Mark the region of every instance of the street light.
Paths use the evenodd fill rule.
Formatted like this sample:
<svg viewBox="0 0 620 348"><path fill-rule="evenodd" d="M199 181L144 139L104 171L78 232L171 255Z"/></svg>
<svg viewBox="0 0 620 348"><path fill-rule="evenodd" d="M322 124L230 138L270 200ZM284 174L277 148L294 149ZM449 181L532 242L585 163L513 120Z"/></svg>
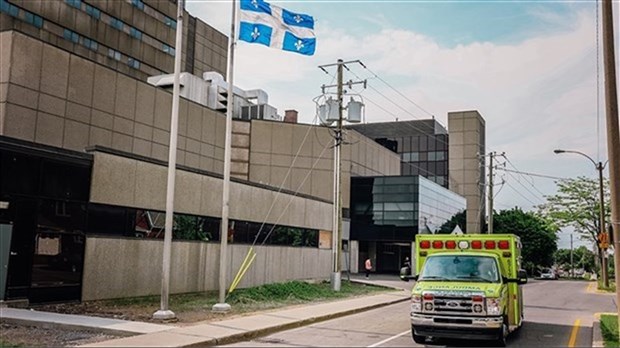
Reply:
<svg viewBox="0 0 620 348"><path fill-rule="evenodd" d="M556 154L569 153L573 153L581 155L587 158L592 162L599 173L599 189L600 209L599 218L600 220L599 225L600 233L606 233L605 224L604 213L604 201L603 174L603 170L607 162L603 163L599 161L598 163L589 156L579 151L569 150L555 149L554 152ZM602 249L601 271L601 275L603 282L604 287L609 288L609 284L607 268L607 264L606 249Z"/></svg>

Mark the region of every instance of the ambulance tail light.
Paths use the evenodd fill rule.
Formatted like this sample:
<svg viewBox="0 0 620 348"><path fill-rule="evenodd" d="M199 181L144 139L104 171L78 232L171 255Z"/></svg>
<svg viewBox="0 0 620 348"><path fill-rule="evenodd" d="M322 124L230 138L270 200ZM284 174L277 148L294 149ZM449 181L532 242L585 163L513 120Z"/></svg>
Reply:
<svg viewBox="0 0 620 348"><path fill-rule="evenodd" d="M443 241L433 241L432 245L434 249L442 249L443 247Z"/></svg>
<svg viewBox="0 0 620 348"><path fill-rule="evenodd" d="M456 242L454 241L446 241L445 245L446 249L455 249L456 247Z"/></svg>
<svg viewBox="0 0 620 348"><path fill-rule="evenodd" d="M491 240L488 240L484 242L485 249L495 249L496 247L496 242Z"/></svg>
<svg viewBox="0 0 620 348"><path fill-rule="evenodd" d="M499 241L498 245L499 249L508 250L510 248L510 244L509 241L503 240L501 241Z"/></svg>
<svg viewBox="0 0 620 348"><path fill-rule="evenodd" d="M471 248L474 249L482 249L482 242L478 240L476 241L472 241L471 244Z"/></svg>
<svg viewBox="0 0 620 348"><path fill-rule="evenodd" d="M430 241L426 240L420 242L420 248L423 249L429 249L431 244Z"/></svg>

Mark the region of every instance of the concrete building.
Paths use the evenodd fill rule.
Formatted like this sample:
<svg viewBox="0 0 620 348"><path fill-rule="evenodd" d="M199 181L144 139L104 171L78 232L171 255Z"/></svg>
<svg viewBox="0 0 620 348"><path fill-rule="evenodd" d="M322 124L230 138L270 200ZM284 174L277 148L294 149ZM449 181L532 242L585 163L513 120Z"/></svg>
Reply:
<svg viewBox="0 0 620 348"><path fill-rule="evenodd" d="M172 72L174 24L170 22L176 6L173 1L102 0L14 1L0 0L0 160L0 223L11 227L12 233L4 235L0 256L9 263L3 299L37 301L82 300L159 294L166 176L172 93L147 83L148 77ZM233 123L230 252L227 278L231 280L259 231L257 266L252 268L241 283L241 287L301 278L330 278L333 170L332 139L325 128L284 122L250 119ZM171 292L203 291L217 288L225 114L183 97L180 104L179 135ZM351 133L354 144L343 151L344 209L349 207L348 183L351 175L400 175L399 157L356 131ZM184 38L184 69L198 76L210 71L224 75L226 36L191 17ZM296 119L289 111L288 121Z"/></svg>
<svg viewBox="0 0 620 348"><path fill-rule="evenodd" d="M452 112L448 113L448 128L450 133L449 160L450 173L449 178L449 189L465 197L467 201L466 216L467 225L465 230L469 233L483 232L482 228L485 221L486 202L485 197L486 178L485 157L486 142L485 121L477 111Z"/></svg>
<svg viewBox="0 0 620 348"><path fill-rule="evenodd" d="M4 225L0 250L0 262L6 259L7 271L0 275L5 284L0 300L26 300L32 302L98 299L159 294L169 134L172 93L165 87L146 82L150 77L171 74L175 50L174 44L176 3L172 0L0 0L0 224ZM239 110L233 123L230 212L228 279L233 277L253 240L258 240L256 264L239 285L243 287L293 279L330 278L333 187L333 140L326 128L296 123L297 113L287 109L283 122L263 120ZM180 100L171 293L217 289L225 122L224 110L206 106L188 95ZM401 176L401 155L352 128L346 133L349 144L342 149L343 234L352 266L356 266L360 243L350 237L351 177ZM183 71L206 82L205 76L225 75L227 37L194 17L189 16L184 26Z"/></svg>

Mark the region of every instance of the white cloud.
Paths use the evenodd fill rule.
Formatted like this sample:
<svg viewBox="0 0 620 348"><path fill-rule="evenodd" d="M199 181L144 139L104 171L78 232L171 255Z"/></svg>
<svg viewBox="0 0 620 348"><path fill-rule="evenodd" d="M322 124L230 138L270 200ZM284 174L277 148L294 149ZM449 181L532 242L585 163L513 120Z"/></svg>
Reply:
<svg viewBox="0 0 620 348"><path fill-rule="evenodd" d="M593 174L584 159L554 156L552 150L559 147L577 149L595 155L597 150L595 18L592 12L576 12L570 16L561 16L534 7L532 11L540 20L557 25L557 30L541 33L523 41L510 44L497 44L489 42L477 42L444 48L426 34L399 29L395 23L389 26L381 24L389 22L380 12L365 20L373 27L382 28L365 36L342 27L337 23L322 21L316 30L318 43L316 56L306 57L241 42L236 52L235 84L245 89L262 88L268 92L271 104L281 110L293 108L300 111L300 120L307 123L314 118L315 108L311 99L319 94L321 85L332 83L335 69L331 69L332 76L326 75L316 66L335 62L339 57L345 60L360 59L373 71L411 99L433 114L445 125L448 111L477 109L487 121L487 149L504 151L521 170L566 177ZM366 117L368 121L393 120L392 112L401 119L428 118L425 113L398 95L377 79L370 79L369 84L405 108L409 113L390 103L370 88L362 94L391 112L386 112L367 101ZM230 2L188 2L190 12L225 33L229 31ZM513 193L498 199L508 206L523 204L524 200ZM372 76L369 72L353 64L351 70L362 78ZM543 178L542 190L546 193L553 193L553 183ZM601 143L605 144L604 115L601 107ZM345 79L358 80L354 74L345 71Z"/></svg>

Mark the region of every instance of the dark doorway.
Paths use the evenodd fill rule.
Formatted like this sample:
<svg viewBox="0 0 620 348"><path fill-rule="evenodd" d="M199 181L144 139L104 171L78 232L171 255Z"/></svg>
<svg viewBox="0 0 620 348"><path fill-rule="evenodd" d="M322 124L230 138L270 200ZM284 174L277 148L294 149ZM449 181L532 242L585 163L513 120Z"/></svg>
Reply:
<svg viewBox="0 0 620 348"><path fill-rule="evenodd" d="M399 273L401 267L403 267L405 258L411 256L411 247L406 243L379 243L377 245L377 272L382 273Z"/></svg>

